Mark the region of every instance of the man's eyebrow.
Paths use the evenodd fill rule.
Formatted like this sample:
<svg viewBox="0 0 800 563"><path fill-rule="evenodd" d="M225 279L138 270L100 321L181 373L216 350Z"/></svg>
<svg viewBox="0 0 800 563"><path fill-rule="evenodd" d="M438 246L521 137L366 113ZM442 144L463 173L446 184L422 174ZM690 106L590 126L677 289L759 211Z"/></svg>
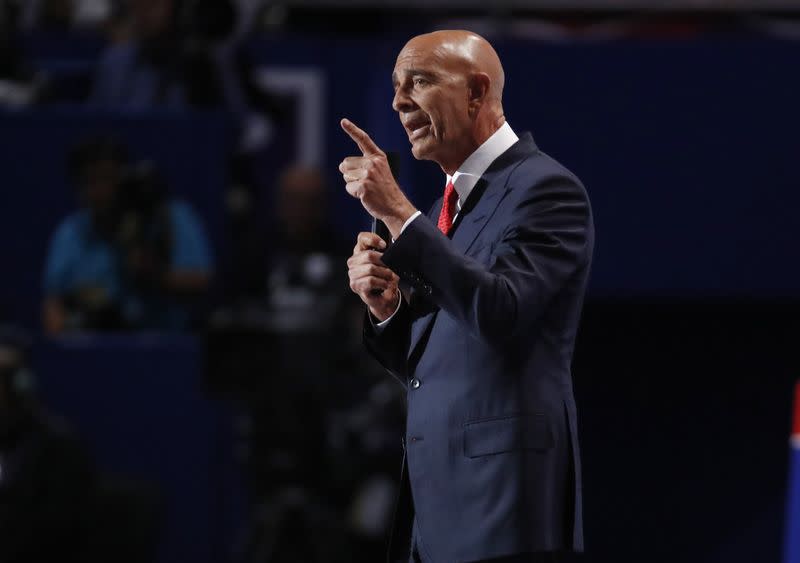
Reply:
<svg viewBox="0 0 800 563"><path fill-rule="evenodd" d="M432 79L436 77L436 74L433 72L420 69L409 69L408 73L412 76L420 76L428 79Z"/></svg>
<svg viewBox="0 0 800 563"><path fill-rule="evenodd" d="M432 80L437 77L434 72L418 69L412 68L405 71L408 76L415 77L423 77L427 79ZM392 73L392 81L393 85L397 85L400 81L396 71Z"/></svg>

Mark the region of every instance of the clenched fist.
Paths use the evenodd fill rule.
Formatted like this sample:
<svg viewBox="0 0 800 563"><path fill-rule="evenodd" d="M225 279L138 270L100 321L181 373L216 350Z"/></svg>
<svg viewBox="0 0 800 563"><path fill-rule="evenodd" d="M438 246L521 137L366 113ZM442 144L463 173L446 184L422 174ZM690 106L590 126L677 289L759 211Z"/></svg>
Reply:
<svg viewBox="0 0 800 563"><path fill-rule="evenodd" d="M347 262L351 290L358 295L369 308L372 315L380 321L385 320L391 316L397 308L400 297L400 292L398 288L399 277L381 261L382 251L385 247L385 243L377 234L366 232L360 232L352 255Z"/></svg>
<svg viewBox="0 0 800 563"><path fill-rule="evenodd" d="M374 142L369 135L347 119L342 119L341 125L344 130L353 140L362 152L362 156L351 156L344 159L339 167L345 181L347 191L351 196L359 198L365 209L374 217L383 221L394 238L398 237L405 221L417 211L403 193L393 178L386 155Z"/></svg>

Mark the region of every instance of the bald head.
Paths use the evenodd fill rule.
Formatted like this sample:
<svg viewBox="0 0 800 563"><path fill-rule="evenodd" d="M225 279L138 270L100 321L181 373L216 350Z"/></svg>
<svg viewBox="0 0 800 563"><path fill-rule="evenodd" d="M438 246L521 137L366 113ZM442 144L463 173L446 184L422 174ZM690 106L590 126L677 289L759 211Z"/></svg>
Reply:
<svg viewBox="0 0 800 563"><path fill-rule="evenodd" d="M399 113L412 145L412 152L416 158L436 161L448 175L456 170L467 157L505 123L502 105L504 74L499 57L487 40L469 31L448 30L429 33L412 38L399 53L392 76L395 93L392 107Z"/></svg>
<svg viewBox="0 0 800 563"><path fill-rule="evenodd" d="M440 30L414 37L406 45L404 49L410 49L428 51L434 53L444 59L450 60L453 64L462 68L466 72L486 74L490 80L490 95L493 101L501 104L505 77L501 62L495 50L487 40L476 33L464 30Z"/></svg>

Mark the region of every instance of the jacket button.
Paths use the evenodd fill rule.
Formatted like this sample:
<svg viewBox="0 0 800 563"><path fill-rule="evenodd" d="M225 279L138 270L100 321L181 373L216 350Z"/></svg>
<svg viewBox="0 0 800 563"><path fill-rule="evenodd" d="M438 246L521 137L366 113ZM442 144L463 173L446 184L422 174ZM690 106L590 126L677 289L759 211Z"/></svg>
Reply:
<svg viewBox="0 0 800 563"><path fill-rule="evenodd" d="M416 378L412 378L412 379L410 383L412 389L416 389L420 387L420 381Z"/></svg>

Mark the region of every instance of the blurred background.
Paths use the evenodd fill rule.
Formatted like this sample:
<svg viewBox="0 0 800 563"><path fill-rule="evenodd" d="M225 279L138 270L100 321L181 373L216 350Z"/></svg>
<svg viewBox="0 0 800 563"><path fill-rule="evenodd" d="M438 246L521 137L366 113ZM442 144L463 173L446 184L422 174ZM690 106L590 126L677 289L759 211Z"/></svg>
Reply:
<svg viewBox="0 0 800 563"><path fill-rule="evenodd" d="M348 291L345 261L358 231L369 229L369 216L345 193L336 165L356 148L337 126L341 116L354 120L396 158L401 186L423 210L442 192L443 176L433 163L415 162L391 105L393 59L409 36L438 28L468 28L493 42L506 69L506 117L517 132L531 130L538 144L583 179L593 203L599 242L574 365L584 464L586 552L576 562L798 562L800 552L800 509L789 504L792 385L799 378L800 296L800 2L793 0L497 0L386 0L0 0L0 562L252 563L381 562L400 468L405 391L361 350L361 303Z"/></svg>

